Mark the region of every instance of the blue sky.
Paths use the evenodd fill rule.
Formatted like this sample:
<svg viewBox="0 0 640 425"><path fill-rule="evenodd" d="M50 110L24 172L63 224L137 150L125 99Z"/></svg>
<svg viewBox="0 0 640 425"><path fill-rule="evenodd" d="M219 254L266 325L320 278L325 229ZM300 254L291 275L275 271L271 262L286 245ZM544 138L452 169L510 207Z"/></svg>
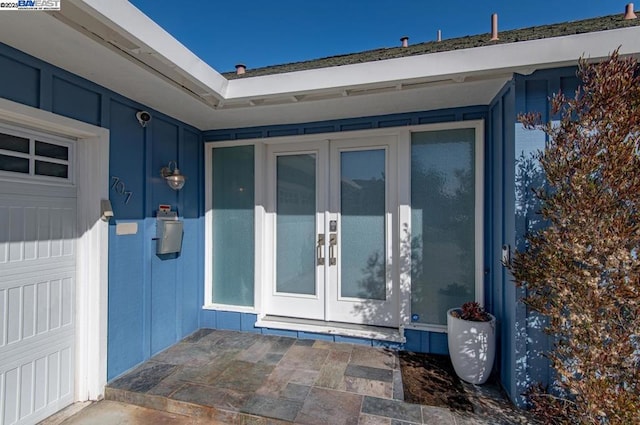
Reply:
<svg viewBox="0 0 640 425"><path fill-rule="evenodd" d="M499 16L499 29L504 30L623 13L626 2L606 0L537 0L529 1L507 0L450 0L437 2L426 0L296 0L205 0L199 1L129 0L137 7L219 72L232 71L236 63L244 63L250 68L300 61L379 48L400 46L400 36L408 35L410 44L434 40L438 29L442 30L443 39L490 32L490 14L496 12Z"/></svg>

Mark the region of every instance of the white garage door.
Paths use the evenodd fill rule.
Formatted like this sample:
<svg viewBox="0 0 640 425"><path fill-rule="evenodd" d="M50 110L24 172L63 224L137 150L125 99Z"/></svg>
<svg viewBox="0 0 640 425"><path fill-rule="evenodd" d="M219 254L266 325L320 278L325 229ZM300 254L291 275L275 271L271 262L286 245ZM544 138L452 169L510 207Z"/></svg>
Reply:
<svg viewBox="0 0 640 425"><path fill-rule="evenodd" d="M71 174L72 145L58 142L45 136L0 129L0 424L32 424L54 413L74 401L76 242L76 193Z"/></svg>

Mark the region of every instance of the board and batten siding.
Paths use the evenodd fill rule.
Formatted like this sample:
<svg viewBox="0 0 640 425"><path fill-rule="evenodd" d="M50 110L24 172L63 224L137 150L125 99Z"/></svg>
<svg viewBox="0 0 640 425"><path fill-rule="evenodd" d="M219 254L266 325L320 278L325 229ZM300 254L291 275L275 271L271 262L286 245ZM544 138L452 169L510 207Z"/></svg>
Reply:
<svg viewBox="0 0 640 425"><path fill-rule="evenodd" d="M110 220L109 232L108 355L108 380L116 377L178 341L199 328L199 311L202 305L203 259L203 241L202 138L199 130L171 118L89 81L0 43L0 97L102 127L110 129L110 177L117 177L132 194L129 203L113 186L109 191L115 217ZM160 203L173 205L184 220L184 240L181 254L175 258L159 259L155 254L155 213ZM159 177L159 169L174 159L188 179L184 188L176 193ZM115 235L116 223L133 222L139 227L136 235ZM152 113L152 121L143 129L134 115L142 109Z"/></svg>
<svg viewBox="0 0 640 425"><path fill-rule="evenodd" d="M525 401L521 394L532 384L540 381L544 385L553 380L553 371L542 354L551 348L550 341L543 331L545 324L544 319L533 313L520 301L525 294L524 290L516 287L510 274L501 264L502 245L508 245L511 250L523 249L526 233L543 226L536 213L539 209L530 189L543 183L543 178L534 156L536 150L544 148L546 139L543 132L526 130L517 120L519 113L540 112L543 122L558 118L550 116L549 98L561 91L568 96L573 96L578 85L575 66L536 72L528 76L516 75L501 91L490 104L490 137L492 141L492 151L487 163L490 173L490 186L493 220L489 231L494 242L489 253L493 271L489 284L494 312L500 321L498 362L502 384L513 401L522 406Z"/></svg>

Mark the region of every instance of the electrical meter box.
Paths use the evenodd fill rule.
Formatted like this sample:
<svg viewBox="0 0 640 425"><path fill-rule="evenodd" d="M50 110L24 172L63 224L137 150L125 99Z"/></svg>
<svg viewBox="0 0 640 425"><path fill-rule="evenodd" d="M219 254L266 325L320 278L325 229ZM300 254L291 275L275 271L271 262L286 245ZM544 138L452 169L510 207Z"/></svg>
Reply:
<svg viewBox="0 0 640 425"><path fill-rule="evenodd" d="M183 233L183 222L179 220L175 211L168 211L160 209L157 214L157 231L156 235L157 245L157 254L164 254L179 253L181 249Z"/></svg>

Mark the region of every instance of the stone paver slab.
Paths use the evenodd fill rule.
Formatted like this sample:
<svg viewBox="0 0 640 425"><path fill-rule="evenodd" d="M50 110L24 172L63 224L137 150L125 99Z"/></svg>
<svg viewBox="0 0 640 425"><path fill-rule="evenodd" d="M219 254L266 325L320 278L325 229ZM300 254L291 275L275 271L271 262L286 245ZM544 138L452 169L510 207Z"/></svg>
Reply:
<svg viewBox="0 0 640 425"><path fill-rule="evenodd" d="M301 385L292 383L289 383L281 393L281 397L288 399L299 401L304 401L308 394L311 388L310 386Z"/></svg>
<svg viewBox="0 0 640 425"><path fill-rule="evenodd" d="M176 365L181 365L200 366L210 362L215 357L213 352L205 346L199 343L194 344L181 342L154 356L151 360Z"/></svg>
<svg viewBox="0 0 640 425"><path fill-rule="evenodd" d="M393 371L389 369L383 369L366 366L357 365L353 364L349 364L344 372L345 376L350 376L354 377L391 383L393 380Z"/></svg>
<svg viewBox="0 0 640 425"><path fill-rule="evenodd" d="M392 398L393 390L391 383L348 376L345 376L337 389L348 392L375 397L386 398Z"/></svg>
<svg viewBox="0 0 640 425"><path fill-rule="evenodd" d="M360 346L354 346L351 356L350 362L353 364L385 369L397 369L399 366L396 353L386 349Z"/></svg>
<svg viewBox="0 0 640 425"><path fill-rule="evenodd" d="M453 416L451 412L447 409L439 407L431 406L422 406L423 423L429 425L455 425L455 421Z"/></svg>
<svg viewBox="0 0 640 425"><path fill-rule="evenodd" d="M253 363L236 360L228 364L227 368L210 385L220 388L230 389L246 393L257 391L267 380L270 374L274 370L274 366L260 363Z"/></svg>
<svg viewBox="0 0 640 425"><path fill-rule="evenodd" d="M419 405L405 403L401 401L365 396L362 408L362 413L364 413L417 423L422 423L422 415L421 406Z"/></svg>
<svg viewBox="0 0 640 425"><path fill-rule="evenodd" d="M312 370L319 371L324 364L329 352L328 350L318 349L309 346L293 345L287 352L281 360L278 366L289 367L287 368L297 369Z"/></svg>
<svg viewBox="0 0 640 425"><path fill-rule="evenodd" d="M147 362L133 371L116 380L109 384L110 387L135 392L140 392L144 393L156 386L165 378L172 374L178 367L174 365L165 363Z"/></svg>
<svg viewBox="0 0 640 425"><path fill-rule="evenodd" d="M258 339L255 343L245 350L241 351L236 357L237 360L245 361L249 362L256 363L260 361L270 352L271 348L271 342L267 340Z"/></svg>
<svg viewBox="0 0 640 425"><path fill-rule="evenodd" d="M302 407L302 403L298 401L259 395L255 395L250 398L240 410L242 412L248 413L260 416L289 421L293 421Z"/></svg>
<svg viewBox="0 0 640 425"><path fill-rule="evenodd" d="M188 343L195 343L199 342L202 338L210 334L215 331L213 329L209 329L203 328L204 329L200 329L183 339L181 342Z"/></svg>
<svg viewBox="0 0 640 425"><path fill-rule="evenodd" d="M186 384L172 395L171 399L177 400L199 405L213 407L225 407L227 404L225 400L227 395L224 390L217 388L193 384Z"/></svg>
<svg viewBox="0 0 640 425"><path fill-rule="evenodd" d="M360 414L358 425L391 425L391 420L390 418L386 418L364 414Z"/></svg>
<svg viewBox="0 0 640 425"><path fill-rule="evenodd" d="M346 363L328 361L320 370L318 378L315 383L316 386L328 388L333 389L338 389L343 381L345 372L347 365Z"/></svg>
<svg viewBox="0 0 640 425"><path fill-rule="evenodd" d="M303 406L295 420L296 423L310 425L324 425L328 424L337 425L357 425L359 420L360 411L362 403L362 396L348 393L320 388L312 388L305 401Z"/></svg>
<svg viewBox="0 0 640 425"><path fill-rule="evenodd" d="M326 349L336 351L351 353L353 349L353 345L346 343L338 343L321 340L316 340L313 345L314 348Z"/></svg>

